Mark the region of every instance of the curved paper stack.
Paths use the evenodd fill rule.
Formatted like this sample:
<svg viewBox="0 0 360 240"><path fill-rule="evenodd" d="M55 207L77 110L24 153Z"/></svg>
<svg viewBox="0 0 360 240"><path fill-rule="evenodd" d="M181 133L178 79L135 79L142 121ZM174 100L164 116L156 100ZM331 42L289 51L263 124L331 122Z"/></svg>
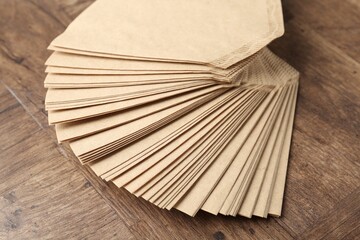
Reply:
<svg viewBox="0 0 360 240"><path fill-rule="evenodd" d="M193 217L200 209L215 214L268 217L268 213L279 217L281 212L298 85L299 73L266 48L267 44L284 33L280 1L274 0L239 1L235 0L217 1L198 0L194 1L141 0L136 2L128 0L98 0L69 25L65 32L54 40L49 48L54 51L46 63L48 74L44 82L47 88L46 105L49 115L49 123L55 125L59 142L68 142L82 164L88 164L97 175L162 208L170 209L175 208Z"/></svg>

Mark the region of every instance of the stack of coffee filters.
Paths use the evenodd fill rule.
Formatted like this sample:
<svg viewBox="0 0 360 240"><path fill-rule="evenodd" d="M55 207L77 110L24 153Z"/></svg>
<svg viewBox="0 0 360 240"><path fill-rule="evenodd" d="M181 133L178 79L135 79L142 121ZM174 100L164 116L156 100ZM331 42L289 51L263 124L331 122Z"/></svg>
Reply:
<svg viewBox="0 0 360 240"><path fill-rule="evenodd" d="M281 4L279 0L172 1L164 0L98 0L78 16L61 35L52 42L49 49L54 51L47 61L45 85L48 89L45 103L50 125L55 125L58 142L67 142L81 163L88 166L100 177L164 209L177 209L193 217L200 209L213 214L252 217L280 216L282 207L298 86L298 72L271 52L266 46L284 33Z"/></svg>

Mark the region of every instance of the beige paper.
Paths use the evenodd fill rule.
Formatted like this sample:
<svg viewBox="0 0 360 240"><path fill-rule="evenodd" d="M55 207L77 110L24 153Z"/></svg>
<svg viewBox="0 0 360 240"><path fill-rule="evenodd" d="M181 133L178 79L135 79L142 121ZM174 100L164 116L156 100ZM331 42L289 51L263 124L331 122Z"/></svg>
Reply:
<svg viewBox="0 0 360 240"><path fill-rule="evenodd" d="M285 184L287 168L291 141L291 136L293 127L293 123L295 111L296 99L296 95L292 107L292 113L290 117L289 125L288 129L286 133L286 140L284 141L284 145L283 150L281 154L278 168L277 177L275 181L274 188L272 192L272 196L270 202L270 206L268 206L268 211L270 215L276 216L280 216L283 202L284 191L285 189ZM296 87L298 87L298 82Z"/></svg>
<svg viewBox="0 0 360 240"><path fill-rule="evenodd" d="M157 71L145 70L140 71L134 70L120 70L98 69L89 69L83 68L69 67L51 66L47 66L45 70L46 73L63 74L91 75L138 75L169 74L209 74L209 72L205 71L180 70L178 71L161 71L155 70Z"/></svg>
<svg viewBox="0 0 360 240"><path fill-rule="evenodd" d="M141 195L144 198L149 200L153 202L161 207L165 207L166 203L161 204L168 196L169 192L174 191L174 187L179 186L184 180L181 179L188 177L191 177L189 170L190 171L200 164L206 160L208 155L211 151L209 152L205 150L210 149L216 141L216 136L223 139L226 134L230 129L226 127L233 120L239 121L240 119L236 119L236 114L230 117L228 123L224 124L225 122L214 128L210 131L211 135L207 136L203 139L204 141L199 142L192 147L192 151L180 161L178 165L164 176L156 185L152 186L151 191L146 191L145 194ZM223 135L219 135L222 131L226 130ZM238 105L240 106L240 111L242 105ZM205 153L207 154L201 154L201 152ZM247 105L243 105L244 108ZM173 185L174 182L177 185ZM165 192L168 195L164 195Z"/></svg>
<svg viewBox="0 0 360 240"><path fill-rule="evenodd" d="M162 159L161 164L162 166L166 166L165 162L171 161L171 158L169 154L174 155L174 153L180 154L182 153L182 149L186 149L185 146L192 146L195 142L195 136L197 140L202 134L206 134L210 131L216 126L218 126L219 122L224 116L228 116L232 112L234 107L237 107L232 103L237 102L240 98L236 97L221 108L226 108L223 114L214 115L215 119L208 117L204 119L201 123L191 128L174 141L170 143L164 147L159 151L147 158L145 162L137 166L129 172L129 171L125 172L121 177L122 178L117 177L114 183L118 185L120 183L119 180L127 178L128 179L130 173L132 172L132 177L139 173L139 169L142 169L144 171L151 162L158 162ZM241 97L249 96L249 93L244 92L238 96ZM229 105L231 107L225 107ZM135 174L134 171L138 171Z"/></svg>
<svg viewBox="0 0 360 240"><path fill-rule="evenodd" d="M227 0L226 3L214 1L174 1L158 0L154 2L143 0L135 3L128 0L99 0L94 3L72 22L65 32L54 40L50 45L66 48L91 52L112 54L130 58L155 60L162 59L170 61L209 64L219 67L226 68L242 60L258 51L272 40L283 34L283 25L280 0L266 0L244 1Z"/></svg>
<svg viewBox="0 0 360 240"><path fill-rule="evenodd" d="M204 203L201 209L205 211L209 212L213 214L218 214L232 187L237 177L240 173L251 150L262 129L264 128L266 121L279 98L281 92L277 92L277 93L266 110L263 114L261 119L259 120L244 144L242 145L240 150L231 164L212 192ZM233 183L229 182L233 180Z"/></svg>
<svg viewBox="0 0 360 240"><path fill-rule="evenodd" d="M103 115L115 112L124 110L166 98L198 89L207 88L203 86L196 86L194 87L168 92L152 95L141 98L130 99L125 101L111 103L80 108L74 109L70 109L49 111L49 123L53 124L66 122L77 121L89 118ZM218 86L219 88L223 88L222 86Z"/></svg>
<svg viewBox="0 0 360 240"><path fill-rule="evenodd" d="M125 147L119 151L115 154L107 157L104 161L95 162L91 164L92 169L94 170L96 174L101 175L116 167L120 161L126 161L127 158L130 159L135 157L143 150L151 148L151 146L162 139L166 138L166 136L170 134L169 129L172 129L176 134L176 129L180 129L188 122L193 123L187 126L188 129L192 127L192 126L216 111L218 109L225 105L224 104L232 99L236 96L236 91L240 90L229 90L228 92L224 93L217 98L210 101L197 109L197 111L194 111L173 122L167 126L154 133L152 137L148 136L137 142L132 145Z"/></svg>
<svg viewBox="0 0 360 240"><path fill-rule="evenodd" d="M248 136L251 132L255 124L263 113L267 107L274 96L275 91L272 91L267 97L261 105L246 123L244 126L237 134L231 142L224 151L223 150L218 158L222 161L216 161L210 168L189 191L175 206L175 208L189 215L194 216L204 203L204 202L208 197L227 169L244 143Z"/></svg>
<svg viewBox="0 0 360 240"><path fill-rule="evenodd" d="M54 124L59 142L68 141L74 153L82 164L87 164L103 180L112 182L118 187L123 187L136 196L141 197L161 208L170 210L174 208L193 216L201 209L214 214L252 216L280 216L283 199L298 85L298 72L271 52L265 45L284 33L280 0L264 0L246 1L228 0L221 2L203 0L193 1L140 0L136 3L128 0L98 0L73 21L65 31L52 42L49 48L55 51L46 62L48 75L43 83L48 90L44 106L49 114L49 123Z"/></svg>
<svg viewBox="0 0 360 240"><path fill-rule="evenodd" d="M93 69L125 71L131 71L168 72L174 71L175 72L185 72L217 74L217 75L226 76L230 74L234 71L240 71L242 67L244 67L251 62L251 59L245 59L238 63L227 69L221 69L204 65L194 64L179 63L165 62L147 61L110 58L72 54L61 52L54 52L48 59L45 64L48 66L68 68Z"/></svg>
<svg viewBox="0 0 360 240"><path fill-rule="evenodd" d="M259 105L266 95L262 95L257 98L255 102L248 106L247 105L242 117L241 115L232 126L228 131L227 134L219 133L220 143L216 143L216 145L211 149L211 153L204 160L201 164L198 164L191 174L187 172L186 182L177 187L177 191L170 199L166 200L166 208L170 210L187 192L191 187L202 175L214 161L216 161L218 156L232 139L236 133L242 126L244 122L258 105Z"/></svg>
<svg viewBox="0 0 360 240"><path fill-rule="evenodd" d="M289 109L290 101L286 102L286 98L285 101L282 105L278 116L271 131L270 135L263 152L259 160L259 162L249 187L239 210L238 214L249 218L252 217L255 206L257 202L260 191L262 187L265 176L269 166L269 161L273 162L277 160L278 153L275 148L280 148L283 139L283 135L280 131L283 129L285 130L287 125L286 112L290 112L286 110ZM288 99L291 100L294 92L295 91L291 90L288 93ZM264 185L266 185L266 181Z"/></svg>
<svg viewBox="0 0 360 240"><path fill-rule="evenodd" d="M186 93L175 98L166 99L149 104L142 105L138 107L129 109L121 112L117 112L103 116L92 118L79 122L74 122L59 124L56 125L56 129L57 137L60 142L65 141L72 140L76 138L79 138L109 129L140 118L145 116L176 105L199 97L208 95L218 89L218 86L212 86L214 87L202 89L198 91L194 92Z"/></svg>
<svg viewBox="0 0 360 240"><path fill-rule="evenodd" d="M79 107L83 107L113 102L123 101L147 96L194 87L201 86L205 87L208 86L213 86L214 84L198 81L200 82L181 83L183 82L178 83L156 84L151 85L127 86L108 88L73 89L50 89L47 93L45 103L47 110L56 110L69 109Z"/></svg>
<svg viewBox="0 0 360 240"><path fill-rule="evenodd" d="M97 149L105 146L110 143L115 141L119 141L119 139L124 138L133 132L140 131L146 126L150 127L149 131L153 131L156 129L186 113L200 105L204 103L210 99L215 97L219 94L215 93L209 96L199 100L192 100L188 102L184 103L157 113L158 114L152 115L146 116L146 117L118 127L113 129L112 131L106 131L84 138L71 142L70 145L75 154L82 160L91 159L91 156L87 156L92 153L92 149ZM97 158L98 158L104 154L98 153ZM119 142L119 149L123 145Z"/></svg>
<svg viewBox="0 0 360 240"><path fill-rule="evenodd" d="M264 151L265 145L268 140L276 119L279 114L281 106L282 101L286 98L288 90L286 88L279 100L267 121L265 126L255 144L255 148L251 152L243 168L225 202L220 210L221 214L236 216L238 212L247 190L255 170L260 159L261 153Z"/></svg>
<svg viewBox="0 0 360 240"><path fill-rule="evenodd" d="M106 87L127 86L131 86L151 84L159 84L171 82L181 82L196 81L200 80L206 82L206 81L213 82L214 80L211 75L205 74L200 75L196 74L179 74L167 75L163 74L159 75L102 75L82 75L60 74L53 74L49 73L45 79L45 87L50 88L75 88Z"/></svg>

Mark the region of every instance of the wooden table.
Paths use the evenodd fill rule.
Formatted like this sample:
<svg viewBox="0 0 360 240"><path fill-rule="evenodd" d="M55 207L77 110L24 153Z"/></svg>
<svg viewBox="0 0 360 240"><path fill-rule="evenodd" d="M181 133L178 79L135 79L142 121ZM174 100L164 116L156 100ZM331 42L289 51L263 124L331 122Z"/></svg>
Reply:
<svg viewBox="0 0 360 240"><path fill-rule="evenodd" d="M360 236L360 27L360 0L289 0L283 1L286 26L285 36L271 44L271 49L301 72L301 79L283 213L283 217L270 219L214 216L201 211L194 219L179 212L161 210L146 202L101 181L86 167L81 166L68 147L57 143L53 127L49 127L44 109L44 99L46 91L43 87L44 63L50 53L46 49L52 39L62 32L77 15L93 1L89 0L0 0L0 180L0 239L230 239L353 239Z"/></svg>

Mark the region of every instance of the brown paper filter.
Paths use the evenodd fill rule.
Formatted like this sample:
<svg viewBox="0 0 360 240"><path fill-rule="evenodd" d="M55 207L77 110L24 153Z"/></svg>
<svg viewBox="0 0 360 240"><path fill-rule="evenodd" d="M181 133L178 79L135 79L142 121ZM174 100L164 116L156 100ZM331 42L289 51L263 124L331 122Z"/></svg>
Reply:
<svg viewBox="0 0 360 240"><path fill-rule="evenodd" d="M203 0L194 1L140 0L135 2L128 0L98 0L76 18L63 33L54 40L48 48L54 51L47 61L45 85L48 89L44 107L48 111L49 123L54 125L59 143L68 143L80 162L89 166L96 175L105 181L111 182L163 209L176 209L193 217L199 211L232 216L256 217L281 216L285 192L286 176L295 111L299 73L269 50L265 45L283 34L283 24L280 0L259 0L247 1L227 0L222 2Z"/></svg>
<svg viewBox="0 0 360 240"><path fill-rule="evenodd" d="M66 31L54 40L51 45L59 47L91 52L119 55L124 58L156 60L208 64L222 68L226 68L242 60L258 51L272 40L283 34L283 27L280 0L260 0L246 1L226 0L225 2L200 0L196 1L173 1L161 0L151 1L143 0L135 2L128 0L98 0L87 9L75 21L70 24Z"/></svg>

